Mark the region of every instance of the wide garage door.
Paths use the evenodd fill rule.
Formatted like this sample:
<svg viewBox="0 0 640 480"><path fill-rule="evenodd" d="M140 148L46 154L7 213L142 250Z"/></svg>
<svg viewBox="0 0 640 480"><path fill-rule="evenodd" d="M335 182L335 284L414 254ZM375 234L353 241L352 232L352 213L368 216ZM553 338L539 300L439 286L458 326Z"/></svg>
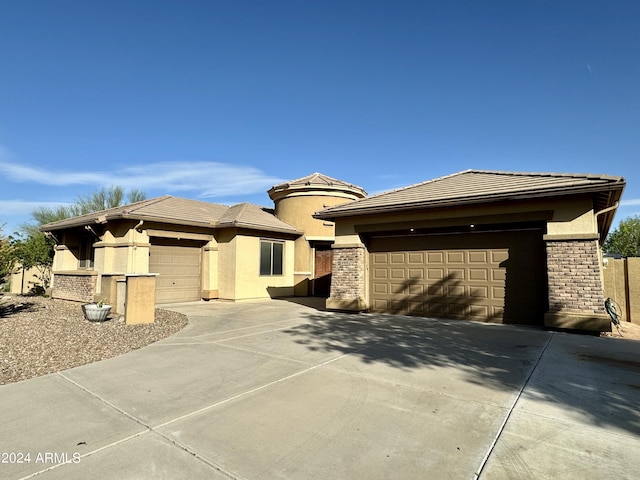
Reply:
<svg viewBox="0 0 640 480"><path fill-rule="evenodd" d="M546 287L546 260L541 230L516 230L507 232L443 234L408 237L388 237L372 238L369 243L370 259L370 310L376 312L386 312L443 318L453 318L505 323L542 325L547 302Z"/></svg>
<svg viewBox="0 0 640 480"><path fill-rule="evenodd" d="M182 241L180 245L172 245L160 239L150 246L149 271L153 273L159 273L156 283L156 304L177 302L196 301L201 299L201 287L200 283L201 273L201 249L199 243Z"/></svg>

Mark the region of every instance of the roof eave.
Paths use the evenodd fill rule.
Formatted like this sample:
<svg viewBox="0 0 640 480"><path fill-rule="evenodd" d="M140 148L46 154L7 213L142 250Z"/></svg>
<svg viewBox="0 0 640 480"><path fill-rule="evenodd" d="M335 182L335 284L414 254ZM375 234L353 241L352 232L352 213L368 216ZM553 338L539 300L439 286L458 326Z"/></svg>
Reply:
<svg viewBox="0 0 640 480"><path fill-rule="evenodd" d="M470 205L480 203L490 203L519 200L525 200L581 194L594 194L612 191L617 191L621 193L625 185L624 179L613 183L605 185L591 186L564 187L560 189L552 189L524 192L484 195L459 199L448 199L437 201L429 200L402 204L386 205L376 207L350 208L340 211L341 206L335 207L335 212L329 209L314 213L313 218L328 220L364 215L369 215L411 211L429 208L438 208Z"/></svg>
<svg viewBox="0 0 640 480"><path fill-rule="evenodd" d="M276 227L272 227L245 222L237 221L230 221L217 224L217 228L233 228L246 229L260 231L289 234L296 236L300 236L304 233L297 230L293 230L285 228Z"/></svg>
<svg viewBox="0 0 640 480"><path fill-rule="evenodd" d="M163 217L122 213L105 215L89 218L78 219L77 221L71 221L74 219L64 220L59 226L54 223L41 226L40 231L47 232L57 231L90 225L102 224L116 220L140 220L165 224L191 226L209 228L215 228L216 224L213 222L197 222L185 220L174 219Z"/></svg>

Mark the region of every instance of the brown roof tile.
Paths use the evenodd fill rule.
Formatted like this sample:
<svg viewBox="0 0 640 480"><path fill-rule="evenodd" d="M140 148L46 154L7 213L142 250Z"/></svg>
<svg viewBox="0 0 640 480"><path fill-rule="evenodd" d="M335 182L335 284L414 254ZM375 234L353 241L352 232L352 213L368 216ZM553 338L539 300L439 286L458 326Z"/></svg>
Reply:
<svg viewBox="0 0 640 480"><path fill-rule="evenodd" d="M221 227L234 227L251 228L261 230L277 231L289 233L298 233L295 228L277 218L272 214L267 212L263 207L248 203L242 203L230 207L219 220L218 225Z"/></svg>
<svg viewBox="0 0 640 480"><path fill-rule="evenodd" d="M71 218L48 224L39 228L43 231L55 231L73 227L103 223L110 220L127 218L131 219L156 221L178 225L191 225L215 228L225 226L244 226L272 231L282 231L296 233L295 228L279 220L274 216L266 212L260 206L249 204L242 204L231 207L224 205L170 196L164 196Z"/></svg>
<svg viewBox="0 0 640 480"><path fill-rule="evenodd" d="M326 219L346 216L433 207L462 205L482 202L564 195L574 193L622 190L625 184L624 178L602 175L549 173L529 173L477 170L465 171L367 197L363 199L329 208L317 213L317 217Z"/></svg>

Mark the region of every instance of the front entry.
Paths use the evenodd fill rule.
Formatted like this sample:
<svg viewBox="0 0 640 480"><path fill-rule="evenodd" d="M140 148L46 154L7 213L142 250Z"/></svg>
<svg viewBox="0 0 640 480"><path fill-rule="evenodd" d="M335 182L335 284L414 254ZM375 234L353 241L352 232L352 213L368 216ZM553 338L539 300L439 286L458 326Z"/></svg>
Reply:
<svg viewBox="0 0 640 480"><path fill-rule="evenodd" d="M333 256L333 252L329 246L317 246L315 249L315 267L313 285L313 296L328 297L330 293L331 279Z"/></svg>

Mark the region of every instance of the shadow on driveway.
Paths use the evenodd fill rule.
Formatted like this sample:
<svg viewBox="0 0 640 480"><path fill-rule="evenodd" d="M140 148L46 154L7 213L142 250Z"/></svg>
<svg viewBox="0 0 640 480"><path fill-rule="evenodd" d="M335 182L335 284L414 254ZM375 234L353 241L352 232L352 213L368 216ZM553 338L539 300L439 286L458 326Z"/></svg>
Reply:
<svg viewBox="0 0 640 480"><path fill-rule="evenodd" d="M319 311L306 314L309 322L284 330L299 343L314 351L338 352L356 357L365 364L382 364L401 372L427 368L433 369L451 367L463 372L465 382L505 391L518 391L534 368L522 398L552 409L561 409L564 415L575 416L582 422L598 426L612 427L640 435L640 343L564 333L555 333L532 327L519 327L379 314L324 313Z"/></svg>

